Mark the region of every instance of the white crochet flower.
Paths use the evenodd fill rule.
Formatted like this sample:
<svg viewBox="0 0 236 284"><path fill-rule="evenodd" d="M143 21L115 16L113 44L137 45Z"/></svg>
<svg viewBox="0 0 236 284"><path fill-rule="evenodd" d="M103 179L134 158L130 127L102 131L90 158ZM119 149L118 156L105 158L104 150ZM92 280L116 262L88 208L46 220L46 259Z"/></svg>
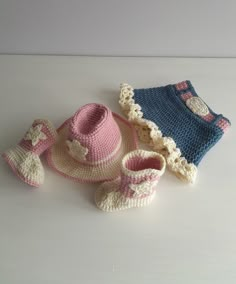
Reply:
<svg viewBox="0 0 236 284"><path fill-rule="evenodd" d="M19 171L24 177L25 178L29 179L28 180L37 182L38 184L42 184L44 179L44 172L40 159L37 155L35 155L28 151L22 159L24 160L19 164Z"/></svg>
<svg viewBox="0 0 236 284"><path fill-rule="evenodd" d="M120 202L120 198L121 196L119 191L115 191L111 190L111 191L105 193L100 202L101 205L108 208L115 206L116 207L118 206Z"/></svg>
<svg viewBox="0 0 236 284"><path fill-rule="evenodd" d="M27 154L26 152L25 158L21 164L20 165L20 169L25 172L27 173L30 172L32 174L36 174L40 168L40 165L39 160L38 160L36 155L34 155L30 152L28 152Z"/></svg>
<svg viewBox="0 0 236 284"><path fill-rule="evenodd" d="M33 126L29 129L24 138L26 140L31 140L33 146L37 145L40 140L46 140L47 136L41 131L43 126L42 124L39 124L37 125L33 127Z"/></svg>
<svg viewBox="0 0 236 284"><path fill-rule="evenodd" d="M120 178L117 178L117 179L110 182L105 182L100 186L101 194L101 195L98 202L100 208L105 208L106 210L114 208L118 208L121 206L127 205L129 202L129 200L125 197L122 194L119 189L120 183Z"/></svg>
<svg viewBox="0 0 236 284"><path fill-rule="evenodd" d="M134 193L133 197L136 198L145 195L150 195L152 193L153 187L154 186L157 184L157 181L145 181L139 184L130 184L129 187Z"/></svg>
<svg viewBox="0 0 236 284"><path fill-rule="evenodd" d="M66 143L69 149L69 154L70 152L71 156L80 161L86 161L86 155L88 154L88 150L87 148L82 146L78 140L75 140L71 141L67 140Z"/></svg>

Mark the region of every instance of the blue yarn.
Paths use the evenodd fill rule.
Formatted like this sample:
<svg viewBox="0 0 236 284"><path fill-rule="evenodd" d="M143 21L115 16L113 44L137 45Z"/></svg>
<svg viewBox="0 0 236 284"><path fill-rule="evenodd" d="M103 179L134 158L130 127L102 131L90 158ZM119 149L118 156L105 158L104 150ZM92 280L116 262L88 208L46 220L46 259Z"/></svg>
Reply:
<svg viewBox="0 0 236 284"><path fill-rule="evenodd" d="M186 158L188 162L198 165L208 150L214 146L224 133L222 129L216 125L217 121L222 118L226 119L229 123L229 120L222 116L215 113L209 107L209 112L216 117L209 123L196 114L193 113L186 105L185 101L182 100L180 96L188 92L191 92L193 96L198 96L193 87L190 81L187 81L188 88L179 92L174 85L168 85L164 87L160 87L144 89L134 89L134 101L141 106L143 114L143 118L153 121L160 129L164 136L173 138L178 148L180 148L182 155Z"/></svg>

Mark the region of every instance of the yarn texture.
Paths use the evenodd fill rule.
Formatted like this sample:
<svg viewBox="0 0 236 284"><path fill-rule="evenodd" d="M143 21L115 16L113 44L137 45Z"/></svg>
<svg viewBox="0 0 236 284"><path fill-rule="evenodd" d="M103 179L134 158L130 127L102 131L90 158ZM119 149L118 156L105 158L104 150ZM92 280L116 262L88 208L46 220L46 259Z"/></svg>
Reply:
<svg viewBox="0 0 236 284"><path fill-rule="evenodd" d="M160 178L163 174L165 170L166 164L164 157L158 153L142 150L134 150L123 157L121 165L121 173L120 177L113 181L101 183L95 194L95 201L97 205L101 210L109 212L123 210L135 207L144 207L151 203L156 193L156 186Z"/></svg>
<svg viewBox="0 0 236 284"><path fill-rule="evenodd" d="M156 151L162 154L166 159L168 168L178 177L183 180L192 183L195 181L197 173L197 167L200 162L209 149L214 146L223 135L230 125L229 120L222 115L219 115L212 111L208 105L198 96L190 81L186 81L173 85L168 85L164 87L160 87L144 89L133 89L130 85L126 84L121 85L119 102L123 111L135 127L141 141L148 144Z"/></svg>
<svg viewBox="0 0 236 284"><path fill-rule="evenodd" d="M44 169L39 156L55 142L57 138L57 134L55 128L49 120L43 119L36 119L26 133L21 141L14 147L4 152L2 156L8 164L16 176L17 176L23 181L31 186L38 187L43 184L44 180Z"/></svg>
<svg viewBox="0 0 236 284"><path fill-rule="evenodd" d="M119 176L120 164L123 156L127 153L137 148L137 138L135 130L130 122L116 114L111 112L109 108L100 104L92 103L81 107L73 116L64 122L57 132L59 137L57 142L47 152L47 160L50 167L55 171L64 177L80 182L85 182L89 183L112 180Z"/></svg>

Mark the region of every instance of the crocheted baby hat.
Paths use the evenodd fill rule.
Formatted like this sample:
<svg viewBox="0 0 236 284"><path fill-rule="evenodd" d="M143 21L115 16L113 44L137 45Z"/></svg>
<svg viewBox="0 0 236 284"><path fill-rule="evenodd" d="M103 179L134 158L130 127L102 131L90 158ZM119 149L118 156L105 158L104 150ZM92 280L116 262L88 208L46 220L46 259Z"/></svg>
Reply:
<svg viewBox="0 0 236 284"><path fill-rule="evenodd" d="M163 154L167 162L168 168L176 174L180 179L193 183L196 177L198 164L209 149L214 146L228 128L230 124L229 120L222 115L216 114L197 94L190 81L186 81L173 85L169 85L161 87L142 89L133 89L129 84L121 84L120 98L119 102L129 121L134 124L142 141L152 146L154 150Z"/></svg>
<svg viewBox="0 0 236 284"><path fill-rule="evenodd" d="M160 178L164 174L166 163L164 157L158 153L142 150L136 150L129 153L123 158L121 166L121 176L116 180L109 182L105 182L99 186L95 194L95 201L97 205L101 210L109 212L127 209L134 207L141 207L149 205L154 198L156 191L156 186Z"/></svg>
<svg viewBox="0 0 236 284"><path fill-rule="evenodd" d="M44 170L41 162L39 156L55 142L57 137L57 133L53 125L49 120L41 119L35 119L32 125L26 133L21 141L14 147L4 152L2 156L9 165L15 174L22 180L26 183L32 186L39 187L44 181Z"/></svg>
<svg viewBox="0 0 236 284"><path fill-rule="evenodd" d="M81 182L96 182L108 180L112 180L119 175L120 163L123 156L128 152L137 148L137 139L135 131L132 125L126 120L114 113L108 108L102 104L91 103L82 107L70 118L64 122L58 130L59 139L47 152L47 159L50 167L63 176Z"/></svg>

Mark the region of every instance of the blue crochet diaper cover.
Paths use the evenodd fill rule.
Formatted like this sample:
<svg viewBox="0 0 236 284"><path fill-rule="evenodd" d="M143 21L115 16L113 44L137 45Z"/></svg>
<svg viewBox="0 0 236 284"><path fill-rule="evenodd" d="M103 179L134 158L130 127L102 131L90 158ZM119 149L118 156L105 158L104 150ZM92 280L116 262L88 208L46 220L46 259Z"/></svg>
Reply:
<svg viewBox="0 0 236 284"><path fill-rule="evenodd" d="M180 178L189 182L194 182L197 172L197 166L208 150L216 144L230 125L230 121L222 115L216 114L197 94L190 81L185 81L177 84L160 87L141 89L133 89L129 84L122 84L119 103L130 121L134 124L138 132L141 141L148 143L157 151L163 154L166 158L168 167Z"/></svg>

